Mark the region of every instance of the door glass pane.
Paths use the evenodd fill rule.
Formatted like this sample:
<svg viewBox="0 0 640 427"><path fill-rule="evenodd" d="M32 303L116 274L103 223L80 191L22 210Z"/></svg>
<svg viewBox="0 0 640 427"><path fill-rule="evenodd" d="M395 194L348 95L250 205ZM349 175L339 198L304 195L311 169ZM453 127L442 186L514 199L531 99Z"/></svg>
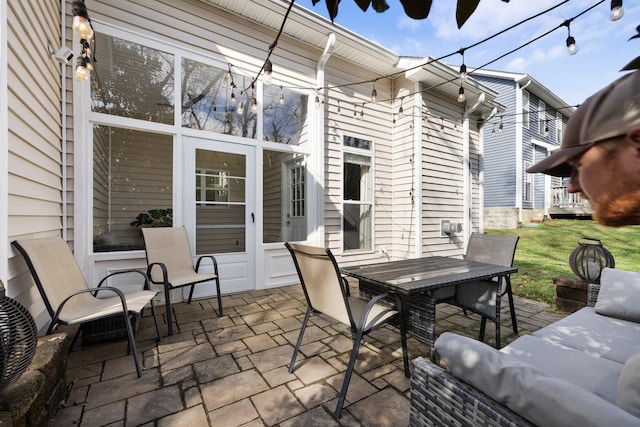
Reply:
<svg viewBox="0 0 640 427"><path fill-rule="evenodd" d="M100 125L93 128L93 213L94 251L101 252L145 249L139 227L172 226L173 186L173 136Z"/></svg>
<svg viewBox="0 0 640 427"><path fill-rule="evenodd" d="M245 222L246 202L245 190L246 186L246 159L244 155L196 149L196 171L195 175L196 185L195 201L196 205L196 255L216 253L246 252L246 226Z"/></svg>
<svg viewBox="0 0 640 427"><path fill-rule="evenodd" d="M306 191L306 169L304 156L290 153L268 150L264 150L263 159L263 243L274 243L288 241L303 241L307 239Z"/></svg>
<svg viewBox="0 0 640 427"><path fill-rule="evenodd" d="M99 33L95 38L95 48L97 59L94 64L95 72L91 72L91 111L167 124L174 124L174 55L133 42Z"/></svg>

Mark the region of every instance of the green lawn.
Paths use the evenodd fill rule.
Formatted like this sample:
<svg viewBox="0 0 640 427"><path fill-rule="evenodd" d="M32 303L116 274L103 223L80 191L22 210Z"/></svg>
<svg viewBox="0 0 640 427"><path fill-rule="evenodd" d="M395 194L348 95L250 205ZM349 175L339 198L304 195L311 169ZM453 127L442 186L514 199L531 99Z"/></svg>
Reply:
<svg viewBox="0 0 640 427"><path fill-rule="evenodd" d="M600 240L606 249L611 252L615 260L615 267L626 270L640 271L640 226L630 226L618 228L604 227L592 221L574 220L549 220L536 226L531 226L510 230L485 230L485 234L516 235L520 236L515 256L514 264L518 269L518 273L511 277L514 294L546 302L555 306L555 288L553 284L553 278L560 275L575 277L568 263L570 254L577 246L580 239L586 237Z"/></svg>

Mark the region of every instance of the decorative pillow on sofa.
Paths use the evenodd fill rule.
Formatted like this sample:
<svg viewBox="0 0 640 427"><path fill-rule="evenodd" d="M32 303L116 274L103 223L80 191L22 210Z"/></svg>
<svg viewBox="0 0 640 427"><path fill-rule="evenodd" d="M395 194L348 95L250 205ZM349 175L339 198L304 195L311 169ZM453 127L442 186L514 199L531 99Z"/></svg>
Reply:
<svg viewBox="0 0 640 427"><path fill-rule="evenodd" d="M617 394L617 405L621 408L635 416L640 418L640 347L625 363L618 381Z"/></svg>
<svg viewBox="0 0 640 427"><path fill-rule="evenodd" d="M548 376L536 368L494 348L473 339L445 332L437 339L434 346L450 373L537 425L548 427L592 427L609 425L614 426L638 426L639 419L611 403L573 384Z"/></svg>
<svg viewBox="0 0 640 427"><path fill-rule="evenodd" d="M595 305L595 311L602 315L636 322L640 322L640 273L610 268L605 268L602 272L600 281L601 283L597 301Z"/></svg>

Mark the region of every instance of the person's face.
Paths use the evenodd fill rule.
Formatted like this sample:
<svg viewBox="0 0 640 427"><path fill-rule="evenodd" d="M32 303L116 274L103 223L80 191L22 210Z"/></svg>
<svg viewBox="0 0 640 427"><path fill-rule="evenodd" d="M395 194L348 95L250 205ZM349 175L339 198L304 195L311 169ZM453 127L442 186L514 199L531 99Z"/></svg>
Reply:
<svg viewBox="0 0 640 427"><path fill-rule="evenodd" d="M629 133L616 139L594 145L577 158L572 160L573 171L568 186L568 191L572 193L580 192L590 203L593 209L593 218L602 225L617 226L640 224L640 139L636 142ZM637 135L640 136L640 128Z"/></svg>

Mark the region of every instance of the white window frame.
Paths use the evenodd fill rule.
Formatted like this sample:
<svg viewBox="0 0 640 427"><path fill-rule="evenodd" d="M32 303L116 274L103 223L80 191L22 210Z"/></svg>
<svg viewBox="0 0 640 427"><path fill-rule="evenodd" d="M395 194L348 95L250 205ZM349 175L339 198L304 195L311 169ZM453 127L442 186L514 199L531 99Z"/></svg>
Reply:
<svg viewBox="0 0 640 427"><path fill-rule="evenodd" d="M561 144L563 136L563 130L564 132L563 125L563 118L561 113L560 112L556 112L556 130L555 128L556 136L556 143Z"/></svg>
<svg viewBox="0 0 640 427"><path fill-rule="evenodd" d="M546 105L544 101L540 100L539 99L538 106L538 126L539 124L538 132L540 135L545 136L546 122Z"/></svg>
<svg viewBox="0 0 640 427"><path fill-rule="evenodd" d="M523 185L524 185L523 192L523 202L533 202L534 178L534 174L528 173L525 172L525 177ZM532 166L532 162L524 161L524 169L525 171Z"/></svg>
<svg viewBox="0 0 640 427"><path fill-rule="evenodd" d="M522 94L522 122L523 128L528 129L529 129L530 123L530 93L525 90Z"/></svg>
<svg viewBox="0 0 640 427"><path fill-rule="evenodd" d="M374 225L375 221L374 200L375 170L374 141L368 138L352 135L343 135L341 143L342 143L342 175L341 179L342 187L341 195L342 205L342 217L341 221L342 235L341 243L342 253L347 254L369 252L373 252L375 247L374 240ZM348 154L351 154L369 158L369 176L367 180L368 189L366 189L368 196L365 200L361 200L357 201L344 199L344 167ZM369 230L364 230L367 234L366 237L369 242L369 247L354 249L344 249L345 240L344 219L345 205L361 205L369 206L370 218ZM344 141L347 137L351 137L369 141L370 145L369 150L345 146Z"/></svg>

